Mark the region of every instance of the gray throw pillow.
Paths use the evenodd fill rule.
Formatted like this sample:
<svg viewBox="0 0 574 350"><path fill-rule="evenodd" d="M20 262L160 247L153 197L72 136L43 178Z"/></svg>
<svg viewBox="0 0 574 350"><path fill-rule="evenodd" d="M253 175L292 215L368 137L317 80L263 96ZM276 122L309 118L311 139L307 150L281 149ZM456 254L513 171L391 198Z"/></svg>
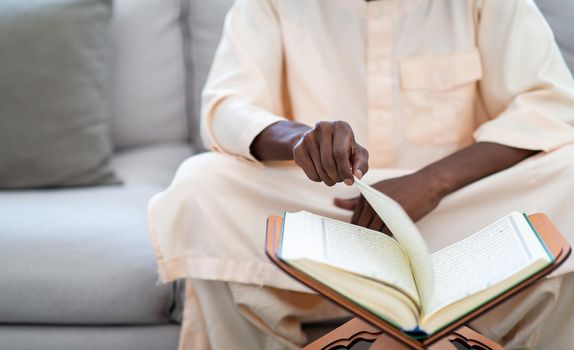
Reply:
<svg viewBox="0 0 574 350"><path fill-rule="evenodd" d="M109 107L106 87L108 76L108 27L111 16L111 0L0 0L0 188L9 189L41 187L79 186L118 183L110 165L112 147L108 130Z"/></svg>

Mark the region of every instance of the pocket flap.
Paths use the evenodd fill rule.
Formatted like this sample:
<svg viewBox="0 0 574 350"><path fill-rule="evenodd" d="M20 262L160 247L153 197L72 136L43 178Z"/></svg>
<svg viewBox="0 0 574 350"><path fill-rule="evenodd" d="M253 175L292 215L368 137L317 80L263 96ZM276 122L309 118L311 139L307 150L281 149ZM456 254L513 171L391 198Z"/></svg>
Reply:
<svg viewBox="0 0 574 350"><path fill-rule="evenodd" d="M419 89L442 90L453 88L459 85L476 81L482 78L482 68L480 56L478 50L474 49L470 51L448 54L415 56L406 58L400 61L399 66L401 83L402 89Z"/></svg>

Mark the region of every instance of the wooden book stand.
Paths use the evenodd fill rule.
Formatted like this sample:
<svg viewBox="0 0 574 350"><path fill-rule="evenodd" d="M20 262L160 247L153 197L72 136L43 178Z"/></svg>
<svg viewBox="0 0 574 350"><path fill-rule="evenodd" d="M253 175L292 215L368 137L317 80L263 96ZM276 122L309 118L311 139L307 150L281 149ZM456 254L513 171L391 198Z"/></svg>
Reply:
<svg viewBox="0 0 574 350"><path fill-rule="evenodd" d="M393 337L388 335L378 328L358 318L354 318L336 329L308 345L302 350L321 350L352 349L353 346L360 341L365 341L373 343L368 350L409 350L413 349ZM463 326L443 338L427 348L430 350L459 350L463 349L482 350L503 350L502 346L476 332L470 328Z"/></svg>
<svg viewBox="0 0 574 350"><path fill-rule="evenodd" d="M373 342L369 350L456 350L461 349L484 350L497 350L503 347L465 326L469 322L537 282L554 270L567 259L571 251L569 244L544 214L535 214L528 217L551 252L556 262L529 278L446 327L442 330L421 341L410 337L399 329L378 317L349 299L282 261L278 256L282 234L283 218L279 216L269 216L267 223L266 252L268 256L274 263L291 276L352 313L358 316L328 334L308 345L304 350L319 350L350 349L353 345L362 340Z"/></svg>

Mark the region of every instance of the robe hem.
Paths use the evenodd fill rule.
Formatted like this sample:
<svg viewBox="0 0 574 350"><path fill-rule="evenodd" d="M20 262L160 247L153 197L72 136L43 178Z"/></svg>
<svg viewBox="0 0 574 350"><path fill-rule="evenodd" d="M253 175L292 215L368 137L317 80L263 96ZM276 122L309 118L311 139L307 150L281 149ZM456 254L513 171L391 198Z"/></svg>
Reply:
<svg viewBox="0 0 574 350"><path fill-rule="evenodd" d="M213 280L246 284L277 288L287 290L317 294L317 293L300 283L283 272L271 263L267 263L254 261L246 261L208 257L193 257L185 256L175 258L168 260L158 260L160 278L163 283L168 283L178 279L188 278L192 279Z"/></svg>

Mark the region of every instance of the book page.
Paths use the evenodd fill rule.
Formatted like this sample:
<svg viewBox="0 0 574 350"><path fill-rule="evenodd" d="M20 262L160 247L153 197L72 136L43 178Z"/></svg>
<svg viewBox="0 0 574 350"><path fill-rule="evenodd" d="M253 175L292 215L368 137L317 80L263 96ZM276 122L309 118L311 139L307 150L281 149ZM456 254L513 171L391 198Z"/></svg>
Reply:
<svg viewBox="0 0 574 350"><path fill-rule="evenodd" d="M419 324L420 315L420 305L411 298L405 293L384 283L355 274L324 264L319 264L309 260L294 260L291 264L295 267L359 305L377 316L406 331L410 331L416 329Z"/></svg>
<svg viewBox="0 0 574 350"><path fill-rule="evenodd" d="M379 232L367 229L354 225L326 218L306 212L286 213L284 231L280 257L284 260L308 259L325 264L376 280L395 287L405 293L418 304L418 295L407 257L398 243L393 239Z"/></svg>
<svg viewBox="0 0 574 350"><path fill-rule="evenodd" d="M511 277L536 261L541 259L552 260L525 218L521 214L514 212L466 239L453 244L437 252L432 255L436 278L434 298L429 312L435 312L444 307L495 285Z"/></svg>
<svg viewBox="0 0 574 350"><path fill-rule="evenodd" d="M399 204L391 198L376 190L359 179L355 179L355 184L362 194L392 233L405 251L409 260L421 301L424 310L427 308L431 301L434 288L434 282L432 262L431 256L423 238L415 224Z"/></svg>

